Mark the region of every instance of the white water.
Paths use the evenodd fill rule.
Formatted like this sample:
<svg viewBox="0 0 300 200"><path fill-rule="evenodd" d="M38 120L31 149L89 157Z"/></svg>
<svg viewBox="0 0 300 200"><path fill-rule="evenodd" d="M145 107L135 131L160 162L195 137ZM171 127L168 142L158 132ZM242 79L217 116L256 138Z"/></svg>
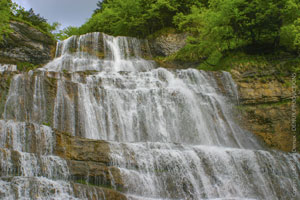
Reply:
<svg viewBox="0 0 300 200"><path fill-rule="evenodd" d="M6 64L0 64L0 73L2 73L6 71L17 71L17 66L16 65Z"/></svg>
<svg viewBox="0 0 300 200"><path fill-rule="evenodd" d="M12 180L7 180L4 178L0 179L0 198L4 200L11 200L15 199L28 200L36 199L34 200L49 200L47 199L56 200L61 200L65 199L72 200L79 200L74 197L71 185L69 183L62 181L54 181L50 179L33 177L32 178L22 177L13 177Z"/></svg>
<svg viewBox="0 0 300 200"><path fill-rule="evenodd" d="M37 153L43 155L52 154L54 146L55 139L51 128L46 126L41 126L37 124L28 124L24 122L18 122L0 120L0 148L6 148L11 149L17 151L32 153ZM32 148L35 147L35 149Z"/></svg>
<svg viewBox="0 0 300 200"><path fill-rule="evenodd" d="M141 56L140 46L141 44L139 40L134 38L120 37L114 37L99 33L91 33L81 36L73 36L64 41L58 43L57 46L56 59L45 66L44 69L48 71L56 71L60 72L66 70L71 72L92 70L90 71L125 71L148 70L153 68L155 62L144 60ZM104 55L99 54L99 49L103 51ZM103 55L104 59L99 59Z"/></svg>
<svg viewBox="0 0 300 200"><path fill-rule="evenodd" d="M217 92L217 84L214 79L211 79L211 74L201 71L191 69L172 72L165 69L160 68L145 72L109 73L103 72L83 78L74 75L71 80L78 84L78 104L80 112L81 128L80 132L84 134L87 138L129 142L151 141L152 142L171 142L201 144L247 148L259 147L250 134L243 130L234 122L230 112L230 104L227 103L228 99L221 94ZM74 127L76 122L74 121L69 123ZM75 130L67 130L71 132ZM70 98L65 98L66 101Z"/></svg>
<svg viewBox="0 0 300 200"><path fill-rule="evenodd" d="M195 69L173 70L158 68L154 62L144 59L144 53L149 51L145 42L132 38L110 36L98 33L91 33L83 36L74 36L57 44L56 58L38 72L15 75L11 83L2 116L4 120L0 121L0 146L2 154L1 164L2 174L10 175L16 172L28 184L28 176L44 184L56 180L48 189L56 188L57 194L46 194L56 199L72 199L73 194L68 179L68 171L65 161L51 154L55 142L50 128L37 125L47 122L60 131L68 132L76 136L110 141L112 165L120 170L124 184L124 192L129 199L256 199L276 200L300 198L300 187L300 155L266 151L252 134L238 126L233 105L238 103L237 88L229 73L225 72L216 73L200 71ZM4 197L8 199L15 187L22 186L14 183L15 178L9 181L2 180ZM26 136L35 134L39 155L31 149ZM55 79L56 89L52 96L46 90L49 79ZM12 160L12 155L18 155L18 163L27 167L19 169L18 164ZM80 199L88 198L87 190L82 192ZM26 193L16 193L29 199L27 188ZM97 194L97 198L106 198L101 194ZM31 122L31 129L24 121ZM35 184L34 190L39 190ZM297 191L293 197L293 190Z"/></svg>
<svg viewBox="0 0 300 200"><path fill-rule="evenodd" d="M264 151L259 151L203 146L191 146L160 143L140 143L136 144L123 144L120 148L120 144L111 144L113 161L113 165L118 165L124 178L127 192L141 197L145 196L154 198L165 197L169 199L213 199L217 198L234 199L242 199L246 198L257 199L290 199L290 193L294 186L293 177L298 177L300 168L299 162L300 156L290 154L286 155ZM296 170L290 171L292 165Z"/></svg>
<svg viewBox="0 0 300 200"><path fill-rule="evenodd" d="M221 74L225 91L229 94L227 98L219 91L219 87L212 73L192 69L171 71L161 68L154 68L153 62L142 59L139 40L132 38L103 36L103 42L106 57L102 60L98 59L97 63L104 62L105 70L91 75L83 76L76 73L71 73L71 80L66 81L63 77L59 80L55 103L54 122L54 127L63 131L93 139L128 142L173 142L224 146L246 148L260 148L250 133L242 129L235 123L231 114L231 106L228 102L230 97L237 98L237 89L228 72L224 72ZM100 33L94 33L83 36L70 38L58 45L58 51L60 56L43 69L53 71L67 69L73 72L78 70L78 64L72 64L67 67L56 63L65 60L64 56L72 57L71 63L76 62L79 57L88 60L96 59L79 50L94 38L94 43L89 44L92 50L98 49ZM76 85L75 96L67 92L70 84ZM86 63L79 69L89 70L92 65ZM74 53L69 51L73 44L77 44L77 49Z"/></svg>

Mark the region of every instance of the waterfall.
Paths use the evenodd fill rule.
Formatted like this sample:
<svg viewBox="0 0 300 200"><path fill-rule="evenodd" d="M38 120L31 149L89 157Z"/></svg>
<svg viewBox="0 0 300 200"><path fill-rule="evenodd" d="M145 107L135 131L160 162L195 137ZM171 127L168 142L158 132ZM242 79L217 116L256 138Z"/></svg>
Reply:
<svg viewBox="0 0 300 200"><path fill-rule="evenodd" d="M5 71L17 71L17 66L16 65L4 64L5 65L0 64L0 72L3 73Z"/></svg>
<svg viewBox="0 0 300 200"><path fill-rule="evenodd" d="M119 171L123 184L120 190L112 171L107 172L111 180L112 189L118 190L129 199L254 199L300 199L300 155L267 150L254 135L240 126L233 106L239 102L237 86L228 72L209 72L193 69L169 69L161 68L152 60L147 41L128 37L114 37L101 33L90 33L85 35L71 37L57 44L56 58L45 66L32 72L13 74L2 112L0 106L0 198L8 199L19 198L30 199L34 193L44 199L106 199L104 192L89 191L82 186L78 195L74 193L67 161L54 154L56 141L53 129L75 136L96 140L106 140L109 144L109 167L113 167Z"/></svg>
<svg viewBox="0 0 300 200"><path fill-rule="evenodd" d="M91 71L126 71L147 70L152 69L155 65L153 61L145 60L141 56L146 53L150 56L150 51L146 41L141 44L141 41L135 38L121 37L114 37L100 33L91 33L81 36L73 36L57 44L56 59L45 66L44 69L48 71L63 71L65 70L73 72L84 71L90 70ZM141 52L141 45L143 45L146 52Z"/></svg>
<svg viewBox="0 0 300 200"><path fill-rule="evenodd" d="M69 172L66 161L57 156L52 155L55 141L53 133L51 128L47 126L43 126L24 122L19 122L0 120L0 198L5 200L16 199L62 199L64 198L73 199L72 190L70 183L66 182L69 178ZM48 193L52 190L52 194Z"/></svg>

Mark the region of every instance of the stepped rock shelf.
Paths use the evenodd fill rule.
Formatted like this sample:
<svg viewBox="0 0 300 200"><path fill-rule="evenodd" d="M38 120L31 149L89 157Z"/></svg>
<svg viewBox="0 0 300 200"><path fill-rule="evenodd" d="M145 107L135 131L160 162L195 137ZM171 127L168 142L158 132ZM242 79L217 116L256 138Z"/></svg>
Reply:
<svg viewBox="0 0 300 200"><path fill-rule="evenodd" d="M0 199L122 199L208 199L237 200L254 199L277 200L300 199L300 155L268 150L249 132L240 127L233 105L238 102L237 88L229 73L223 72L216 73L200 71L194 69L174 70L163 69L149 59L151 55L146 41L125 37L113 37L100 33L92 33L80 36L74 36L57 44L56 59L34 71L21 73L8 66L0 72Z"/></svg>

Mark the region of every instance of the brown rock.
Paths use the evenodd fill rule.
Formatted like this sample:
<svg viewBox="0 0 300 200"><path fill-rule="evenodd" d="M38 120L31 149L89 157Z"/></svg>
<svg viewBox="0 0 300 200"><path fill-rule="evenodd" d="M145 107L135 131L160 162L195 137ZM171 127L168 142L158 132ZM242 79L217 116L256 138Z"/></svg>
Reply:
<svg viewBox="0 0 300 200"><path fill-rule="evenodd" d="M94 140L76 137L73 137L66 133L61 133L57 131L55 131L56 135L56 148L55 150L56 154L63 158L70 160L85 161L90 161L104 163L102 164L108 165L110 161L109 152L110 152L109 143L104 141L98 140Z"/></svg>
<svg viewBox="0 0 300 200"><path fill-rule="evenodd" d="M121 193L114 190L109 189L105 188L98 187L81 184L73 183L75 184L72 184L74 191L75 196L80 199L96 200L100 199L117 200L125 200L127 199L125 195Z"/></svg>

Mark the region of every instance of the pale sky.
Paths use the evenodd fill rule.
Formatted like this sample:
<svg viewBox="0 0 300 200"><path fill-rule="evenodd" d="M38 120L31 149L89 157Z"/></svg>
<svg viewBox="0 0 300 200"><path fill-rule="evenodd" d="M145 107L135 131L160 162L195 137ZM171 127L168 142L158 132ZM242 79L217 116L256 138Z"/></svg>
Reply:
<svg viewBox="0 0 300 200"><path fill-rule="evenodd" d="M43 17L51 23L56 21L62 24L62 28L69 26L79 26L83 24L92 14L96 7L98 0L11 0L14 2L22 6L27 10L31 8L36 12L34 13L39 13Z"/></svg>

